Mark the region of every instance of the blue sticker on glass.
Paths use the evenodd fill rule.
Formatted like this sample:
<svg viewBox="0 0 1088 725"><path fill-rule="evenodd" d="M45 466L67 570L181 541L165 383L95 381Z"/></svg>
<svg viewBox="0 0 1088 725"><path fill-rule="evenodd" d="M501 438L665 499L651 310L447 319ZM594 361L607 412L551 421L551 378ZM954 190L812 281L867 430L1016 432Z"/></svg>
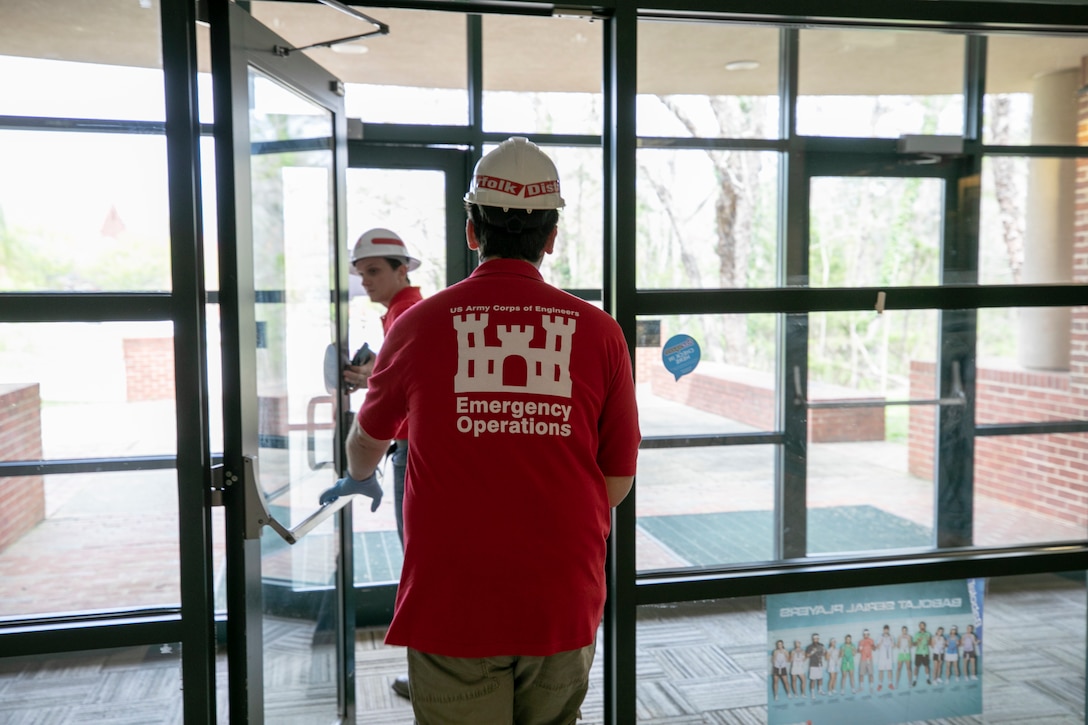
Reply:
<svg viewBox="0 0 1088 725"><path fill-rule="evenodd" d="M691 336L684 334L672 336L667 342L662 351L662 360L667 370L674 375L675 380L679 380L682 376L692 372L699 362L701 353L699 345Z"/></svg>

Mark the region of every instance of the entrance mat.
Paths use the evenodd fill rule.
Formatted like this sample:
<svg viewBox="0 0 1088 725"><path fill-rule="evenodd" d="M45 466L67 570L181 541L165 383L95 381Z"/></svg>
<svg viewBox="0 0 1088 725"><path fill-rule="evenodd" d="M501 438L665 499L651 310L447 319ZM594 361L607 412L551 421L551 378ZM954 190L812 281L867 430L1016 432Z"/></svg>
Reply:
<svg viewBox="0 0 1088 725"><path fill-rule="evenodd" d="M403 560L403 552L397 531L378 531L376 532L355 532L354 537L355 583L373 583L399 581Z"/></svg>
<svg viewBox="0 0 1088 725"><path fill-rule="evenodd" d="M640 517L637 524L640 528L694 566L701 566L773 560L773 515L771 511L740 511L717 513ZM810 554L926 547L933 546L933 530L878 508L866 505L808 509L808 550Z"/></svg>

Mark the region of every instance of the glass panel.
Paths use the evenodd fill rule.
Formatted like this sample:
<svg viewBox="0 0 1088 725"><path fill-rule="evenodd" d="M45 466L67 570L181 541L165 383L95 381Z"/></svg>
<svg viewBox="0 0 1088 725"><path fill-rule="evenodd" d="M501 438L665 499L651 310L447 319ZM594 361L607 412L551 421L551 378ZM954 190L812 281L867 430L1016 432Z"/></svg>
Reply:
<svg viewBox="0 0 1088 725"><path fill-rule="evenodd" d="M1081 59L1088 54L1088 41L1082 37L1071 37L1012 35L988 36L984 109L983 143L998 145L1035 144L1058 145L1076 145L1076 116L1077 94L1081 86Z"/></svg>
<svg viewBox="0 0 1088 725"><path fill-rule="evenodd" d="M103 323L0 324L0 384L8 394L23 396L34 426L40 426L39 455L27 455L27 460L146 455L173 455L176 451L176 424L173 377L173 331L169 322L115 322Z"/></svg>
<svg viewBox="0 0 1088 725"><path fill-rule="evenodd" d="M553 254L546 257L539 270L546 282L563 289L577 289L598 290L602 287L603 232L601 209L604 203L600 172L603 162L601 148L541 146L556 165L561 183L561 193L566 204L560 211L557 240ZM484 154L494 149L496 145L485 145Z"/></svg>
<svg viewBox="0 0 1088 725"><path fill-rule="evenodd" d="M164 643L148 646L96 650L54 655L32 656L0 659L0 721L7 723L71 722L130 723L173 725L182 721L181 643ZM219 717L226 721L227 709L219 708Z"/></svg>
<svg viewBox="0 0 1088 725"><path fill-rule="evenodd" d="M165 138L153 135L71 133L0 130L0 153L5 171L0 176L0 289L7 291L153 291L170 290L169 219ZM56 159L63 164L43 163L43 159Z"/></svg>
<svg viewBox="0 0 1088 725"><path fill-rule="evenodd" d="M391 229L404 239L409 249L423 264L410 275L411 283L420 287L423 295L428 297L444 287L446 279L446 175L444 171L423 169L370 169L348 168L348 205L349 251L358 236L369 228L379 226ZM355 565L355 582L360 585L399 580L403 556L395 522L394 507L390 496L389 504L372 513L354 517ZM375 351L380 351L384 336L381 320L386 311L385 306L370 302L357 276L349 275L350 292L349 313L349 348L354 351L366 343ZM393 476L392 465L386 457L380 467L385 476L387 491L391 491ZM365 389L353 394L353 407L358 407L365 396Z"/></svg>
<svg viewBox="0 0 1088 725"><path fill-rule="evenodd" d="M0 598L0 617L21 617L66 612L180 605L177 483L175 470L156 470L0 478L0 578L4 583L4 596ZM109 428L102 420L97 427Z"/></svg>
<svg viewBox="0 0 1088 725"><path fill-rule="evenodd" d="M255 143L252 157L254 273L257 307L257 389L260 418L260 480L278 519L289 527L317 509L318 494L333 482L335 399L325 387L323 371L324 350L335 339L329 290L333 256L331 114L253 71L254 104L251 113L252 138L266 143Z"/></svg>
<svg viewBox="0 0 1088 725"><path fill-rule="evenodd" d="M1085 449L1087 434L1050 434L1021 436L979 437L975 439L974 492L974 544L982 546L1000 546L1083 539L1088 535L1088 503L1083 495L1088 477L1085 472L1082 453Z"/></svg>
<svg viewBox="0 0 1088 725"><path fill-rule="evenodd" d="M604 238L601 210L604 204L600 173L603 163L601 148L577 148L548 146L543 148L556 164L562 185L561 192L567 206L560 210L557 240L553 254L546 257L540 271L546 281L562 289L601 289L603 281L602 267Z"/></svg>
<svg viewBox="0 0 1088 725"><path fill-rule="evenodd" d="M801 30L800 37L799 92L797 107L797 133L803 135L838 137L898 137L904 134L964 135L963 73L964 55L964 37L954 34L906 31L837 29L833 30Z"/></svg>
<svg viewBox="0 0 1088 725"><path fill-rule="evenodd" d="M217 192L214 139L203 136L200 140L201 168L201 205L204 248L204 266L205 288L208 292L219 290L219 260Z"/></svg>
<svg viewBox="0 0 1088 725"><path fill-rule="evenodd" d="M646 316L639 319L635 371L642 436L742 433L775 430L776 390L774 370L776 317L772 315ZM688 335L699 347L697 366L691 371L679 371L666 362L665 345L676 335Z"/></svg>
<svg viewBox="0 0 1088 725"><path fill-rule="evenodd" d="M1075 342L1088 317L1088 307L1060 308L1037 307L1020 309L998 308L978 310L978 357L976 377L976 420L977 424L1080 420L1088 420L1088 352Z"/></svg>
<svg viewBox="0 0 1088 725"><path fill-rule="evenodd" d="M932 457L924 459L916 448L933 445L935 405L858 405L867 402L933 400L935 396L936 366L937 312L930 310L819 313L809 315L809 379L805 393L810 404L808 423L808 554L821 554L933 546L934 480Z"/></svg>
<svg viewBox="0 0 1088 725"><path fill-rule="evenodd" d="M1032 284L1073 282L1079 272L1074 265L1074 255L1082 253L1085 244L1077 241L1078 228L1075 197L1084 184L1077 180L1077 160L1070 158L997 156L983 159L979 240L979 281L983 284Z"/></svg>
<svg viewBox="0 0 1088 725"><path fill-rule="evenodd" d="M444 171L427 169L394 169L352 168L347 170L348 254L362 233L373 227L384 227L395 231L405 242L410 252L423 262L411 275L412 284L420 287L424 296L428 297L444 287L446 279L446 175ZM350 275L353 322L363 315L362 309L369 308L375 313L372 323L376 330L373 336L364 338L376 349L374 342L381 339L381 326L377 316L384 313L385 307L369 304L356 276ZM372 322L368 318L367 329L369 335ZM366 303L357 311L357 302ZM464 244L464 238L451 241Z"/></svg>
<svg viewBox="0 0 1088 725"><path fill-rule="evenodd" d="M774 286L777 252L778 155L774 153L730 150L664 150L642 149L637 152L638 171L637 190L639 202L636 275L639 289L673 288L737 288Z"/></svg>
<svg viewBox="0 0 1088 725"><path fill-rule="evenodd" d="M483 123L485 131L532 133L600 134L602 127L602 23L583 18L537 18L524 16L484 15L483 20Z"/></svg>
<svg viewBox="0 0 1088 725"><path fill-rule="evenodd" d="M0 95L0 115L161 121L165 118L158 1L103 0L92 5L74 4L60 12L55 6L31 2L0 2L0 78L4 79L4 93ZM40 158L64 158L55 152Z"/></svg>
<svg viewBox="0 0 1088 725"><path fill-rule="evenodd" d="M942 230L944 181L938 179L874 177L812 177L810 181L810 208L809 285L815 287L897 286L932 285L938 284Z"/></svg>
<svg viewBox="0 0 1088 725"><path fill-rule="evenodd" d="M1085 588L1083 571L1075 573L929 583L785 595L640 606L637 615L637 721L764 722L774 725L810 722L862 723L880 725L902 722L989 722L1012 719L1078 723L1085 717L1082 697L1057 693L1054 682L1065 682L1073 694L1084 690ZM919 679L913 688L904 667L894 691L895 670L884 670L878 644L885 623L895 635L906 625L913 639L923 619L934 636L940 628L945 641L940 681ZM868 675L858 680L862 654L854 653L854 671L844 670L843 644L847 633L856 647L863 638L869 628L874 646L872 685ZM788 664L785 676L795 689L774 682L774 652L779 638L788 651L801 640L800 674L794 677ZM819 673L810 672L804 651L815 632L825 646L835 637L838 667L823 665ZM810 674L819 674L825 692L835 671L838 694L810 694ZM964 656L963 639L969 624L977 638L976 656ZM1031 664L1025 665L1025 626L1033 640L1049 644L1031 649ZM957 627L956 659L949 657L948 642L952 626ZM797 605L782 612L781 603L793 599ZM929 661L931 674L937 671L931 646ZM951 585L959 586L953 596L946 596ZM972 598L969 582L976 582Z"/></svg>
<svg viewBox="0 0 1088 725"><path fill-rule="evenodd" d="M325 350L335 338L331 285L335 244L332 113L250 68L251 107L250 119L253 232L253 273L257 327L256 386L259 421L259 478L273 517L290 528L317 510L320 493L335 481L337 399L324 379ZM337 686L335 573L340 551L334 516L291 547L268 527L262 529L261 547L264 600L265 704L269 719L335 719Z"/></svg>
<svg viewBox="0 0 1088 725"><path fill-rule="evenodd" d="M635 370L641 430L644 437L762 432L775 430L776 392L774 369L775 315L647 317L639 319ZM644 449L639 453L637 559L639 569L698 567L774 559L773 511L776 449L772 445L690 447L679 449ZM687 335L698 345L699 355L694 369L676 365L666 349L676 335Z"/></svg>
<svg viewBox="0 0 1088 725"><path fill-rule="evenodd" d="M772 445L750 445L641 450L639 456L636 544L636 561L639 570L713 567L775 559L774 488L776 447Z"/></svg>
<svg viewBox="0 0 1088 725"><path fill-rule="evenodd" d="M779 29L721 24L641 21L639 25L637 121L639 136L723 138L774 138L779 135L778 82Z"/></svg>
<svg viewBox="0 0 1088 725"><path fill-rule="evenodd" d="M454 124L465 125L468 119L466 16L455 13L359 6L356 10L389 26L390 33L326 47L308 48L305 53L346 84L345 107L348 116L370 123ZM253 16L291 43L299 47L370 32L377 28L364 20L352 17L329 6L259 1L250 3Z"/></svg>
<svg viewBox="0 0 1088 725"><path fill-rule="evenodd" d="M144 121L163 121L165 117L163 74L158 68L142 68L113 65L6 56L0 56L0 77L5 77L5 93L0 96L0 115ZM11 27L2 20L8 13L0 7L0 26ZM66 24L50 24L50 30L64 28ZM6 44L0 40L0 53ZM157 25L154 42L157 47ZM134 46L125 44L127 50Z"/></svg>

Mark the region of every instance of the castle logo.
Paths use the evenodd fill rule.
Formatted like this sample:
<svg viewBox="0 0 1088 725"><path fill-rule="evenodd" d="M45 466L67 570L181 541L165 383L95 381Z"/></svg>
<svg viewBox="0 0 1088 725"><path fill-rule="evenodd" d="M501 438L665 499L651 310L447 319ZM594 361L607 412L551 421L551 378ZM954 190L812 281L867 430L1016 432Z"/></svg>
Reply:
<svg viewBox="0 0 1088 725"><path fill-rule="evenodd" d="M489 315L485 313L456 315L453 318L458 340L458 365L455 381L455 393L482 392L519 392L570 398L572 386L569 370L572 339L577 320L557 315L541 314L541 327L546 333L545 345L540 348L529 346L538 328L532 325L497 325L496 332L501 344L494 346L485 345L484 332L488 326Z"/></svg>

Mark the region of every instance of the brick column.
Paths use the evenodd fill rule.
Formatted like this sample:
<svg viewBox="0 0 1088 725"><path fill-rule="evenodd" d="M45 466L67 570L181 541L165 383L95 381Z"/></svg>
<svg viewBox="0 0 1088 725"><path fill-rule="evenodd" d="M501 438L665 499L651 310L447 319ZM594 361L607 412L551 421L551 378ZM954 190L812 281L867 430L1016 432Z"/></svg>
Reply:
<svg viewBox="0 0 1088 725"><path fill-rule="evenodd" d="M0 384L0 444L0 461L36 461L42 459L42 445L39 386L34 384ZM0 478L0 551L15 542L45 517L44 481L42 476Z"/></svg>
<svg viewBox="0 0 1088 725"><path fill-rule="evenodd" d="M1088 160L1076 159L1073 237L1073 283L1088 284ZM1088 308L1081 306L1073 308L1071 315L1071 336L1070 355L1071 391L1074 395L1083 396L1088 395ZM1077 146L1088 146L1088 57L1084 57L1081 66L1081 87L1077 97Z"/></svg>

